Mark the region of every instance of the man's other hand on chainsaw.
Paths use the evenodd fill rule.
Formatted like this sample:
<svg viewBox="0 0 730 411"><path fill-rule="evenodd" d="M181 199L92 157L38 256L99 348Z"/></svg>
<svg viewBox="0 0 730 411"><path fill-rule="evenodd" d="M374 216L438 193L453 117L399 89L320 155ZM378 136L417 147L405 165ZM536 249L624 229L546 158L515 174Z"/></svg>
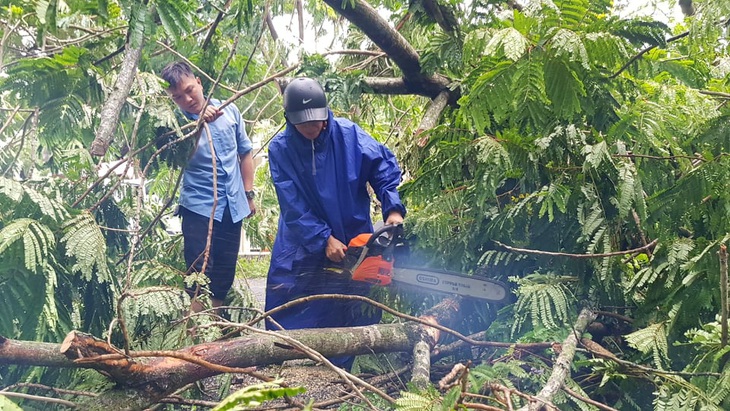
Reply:
<svg viewBox="0 0 730 411"><path fill-rule="evenodd" d="M341 262L344 258L347 248L347 246L333 236L330 236L327 241L326 251L326 257L330 260L337 263Z"/></svg>
<svg viewBox="0 0 730 411"><path fill-rule="evenodd" d="M391 211L388 216L385 222L386 225L393 225L402 224L404 220L402 215L397 211Z"/></svg>

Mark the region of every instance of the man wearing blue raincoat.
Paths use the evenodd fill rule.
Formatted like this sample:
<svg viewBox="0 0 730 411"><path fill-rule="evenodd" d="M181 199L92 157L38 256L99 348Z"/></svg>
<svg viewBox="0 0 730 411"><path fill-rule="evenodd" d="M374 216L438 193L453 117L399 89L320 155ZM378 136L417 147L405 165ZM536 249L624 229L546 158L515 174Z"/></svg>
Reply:
<svg viewBox="0 0 730 411"><path fill-rule="evenodd" d="M287 127L272 140L269 147L269 164L280 206L278 230L272 252L266 292L266 311L295 299L316 294L342 294L368 296L370 284L353 280L322 270L331 262L342 262L348 242L359 234L373 232L370 214L370 198L367 187L368 182L381 203L383 221L387 224L401 224L406 211L397 191L401 178L401 172L393 153L350 120L334 117L328 107L324 91L317 81L307 78L296 78L286 88L283 95ZM380 321L381 312L359 301L328 299L300 304L274 314L273 319L284 329L342 327L369 325ZM352 357L332 359L335 364L348 368L352 363ZM279 329L270 320L266 328Z"/></svg>

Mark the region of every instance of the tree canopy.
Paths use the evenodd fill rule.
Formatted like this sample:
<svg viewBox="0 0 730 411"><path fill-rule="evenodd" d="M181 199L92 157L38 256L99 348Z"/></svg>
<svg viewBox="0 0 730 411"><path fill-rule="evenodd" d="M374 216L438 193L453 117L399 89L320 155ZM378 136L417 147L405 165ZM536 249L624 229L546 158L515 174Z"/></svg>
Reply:
<svg viewBox="0 0 730 411"><path fill-rule="evenodd" d="M685 19L668 23L648 17L627 16L610 0L332 1L53 0L0 2L0 340L59 344L73 331L95 335L126 354L143 350L178 350L193 344L186 330L195 326L207 342L224 336L212 317L183 318L189 301L182 282L204 280L185 275L179 238L165 231L197 125L180 120L157 74L169 60L188 60L210 94L240 108L252 136L265 154L267 141L283 126L279 88L290 76L309 75L324 83L333 111L356 121L395 151L405 172L401 192L408 206L406 225L414 263L491 277L509 283L515 295L509 305L489 307L464 300L458 332L498 344L441 359L448 364L469 362L460 384L438 391L434 385L405 388L391 409L514 408L542 401L561 409L725 409L729 407L727 242L730 237L728 154L730 147L730 54L727 35L730 1L656 1L665 7L681 8ZM32 382L98 392L109 391L113 381L89 369L42 367L1 357L0 387ZM261 212L245 226L249 236L269 247L276 231L276 200L265 166L257 174ZM382 289L377 299L405 313L420 314L440 297ZM320 54L281 43L274 19L297 19L298 38L304 45L326 35L338 41ZM244 323L253 317L235 309L232 320ZM235 295L231 304L246 307L245 295ZM560 363L567 368L552 391Z"/></svg>

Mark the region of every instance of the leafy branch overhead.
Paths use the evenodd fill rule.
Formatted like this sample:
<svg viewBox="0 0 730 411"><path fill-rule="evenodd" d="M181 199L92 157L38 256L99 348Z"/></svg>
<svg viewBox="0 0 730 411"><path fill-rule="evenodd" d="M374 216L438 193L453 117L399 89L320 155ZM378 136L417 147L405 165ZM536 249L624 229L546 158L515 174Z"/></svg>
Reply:
<svg viewBox="0 0 730 411"><path fill-rule="evenodd" d="M394 329L409 332L380 343L402 353L361 357L355 367L373 379L336 374L348 393L331 401L351 401L375 409L517 409L542 404L549 409L729 409L727 286L728 196L730 136L730 56L726 47L730 2L658 1L659 10L685 17L671 20L632 15L624 1L586 0L346 2L135 0L85 2L20 0L0 7L0 256L0 352L13 352L0 362L0 405L52 400L76 404L133 397L211 407L193 387L168 398L174 390L205 376L242 371L264 355L210 358L197 349L223 353L237 344L229 324L211 315L187 316L190 301L183 285L206 282L204 276L186 276L173 208L185 163L197 137L195 125L178 116L157 75L169 60L187 59L210 95L241 109L261 163L265 164L266 143L284 124L279 86L295 75L315 76L325 85L334 114L351 118L395 152L406 177L400 189L409 209L406 224L412 264L487 276L510 284L513 299L503 306L488 306L400 289L378 289L374 296L388 313L375 334ZM225 315L245 337L267 339L284 358L340 354L346 349L327 344L328 331L311 331L312 347L290 338L287 333L260 336L248 323L261 317L245 286L250 266L266 272L266 260L243 263ZM248 236L261 251L270 250L279 215L276 195L264 165L256 173L258 215L245 223ZM120 393L121 372L168 362L187 370ZM299 392L286 381L236 393L229 401L248 404ZM89 347L105 348L73 362L57 350L68 334L88 336ZM460 311L454 330L421 315L440 302ZM375 345L355 345L353 353L371 352ZM294 45L279 34L301 33ZM291 407L307 408L308 403L289 398ZM253 374L251 378L268 384L271 376Z"/></svg>

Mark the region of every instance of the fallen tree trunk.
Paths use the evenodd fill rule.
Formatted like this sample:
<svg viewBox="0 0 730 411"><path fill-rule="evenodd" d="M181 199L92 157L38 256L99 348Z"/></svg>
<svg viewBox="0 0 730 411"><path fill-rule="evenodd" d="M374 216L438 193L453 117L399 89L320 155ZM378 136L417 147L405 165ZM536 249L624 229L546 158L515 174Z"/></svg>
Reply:
<svg viewBox="0 0 730 411"><path fill-rule="evenodd" d="M411 352L416 344L426 341L432 348L438 338L438 331L423 324L408 322L399 324L380 324L362 327L293 330L267 334L252 334L232 339L201 344L170 352L132 352L127 356L104 341L80 332L70 332L62 344L53 344L11 340L0 337L0 363L61 367L92 368L104 374L118 384L115 388L103 393L81 405L85 410L140 410L148 407L187 384L224 372L245 372L247 367L281 363L287 360L307 358L305 353L282 341L276 334L294 339L327 357L392 352ZM448 299L429 311L426 320L436 324L452 324L459 316L459 299Z"/></svg>
<svg viewBox="0 0 730 411"><path fill-rule="evenodd" d="M71 332L62 345L4 339L0 340L0 363L60 367L89 368L100 371L117 383L117 387L94 398L83 406L88 410L131 410L144 409L187 384L221 373L220 369L203 365L207 363L225 367L242 369L248 367L280 363L287 360L307 358L306 354L285 344L275 337L255 334L229 340L200 344L172 352L133 352L127 358L105 342L85 333ZM381 324L363 327L282 331L278 333L295 339L325 356L354 355L377 353L410 351L417 341L423 341L421 325L413 323L400 324ZM198 359L200 363L189 361L186 357Z"/></svg>

